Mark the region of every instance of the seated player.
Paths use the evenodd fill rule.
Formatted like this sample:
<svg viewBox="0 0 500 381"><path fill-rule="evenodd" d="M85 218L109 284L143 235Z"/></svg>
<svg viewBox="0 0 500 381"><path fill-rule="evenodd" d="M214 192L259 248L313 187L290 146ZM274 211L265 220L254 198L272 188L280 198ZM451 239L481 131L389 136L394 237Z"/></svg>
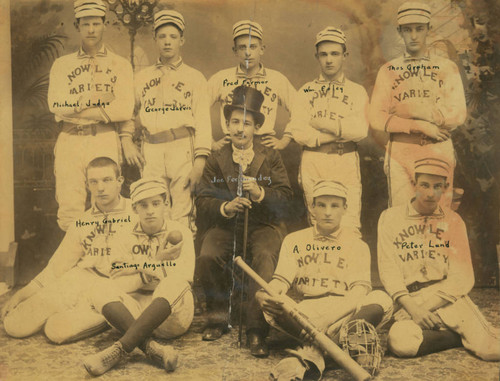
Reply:
<svg viewBox="0 0 500 381"><path fill-rule="evenodd" d="M414 184L415 196L405 204L384 210L378 224L378 258L380 277L387 292L392 298L398 311L394 314L395 322L389 331L388 342L389 350L401 357L415 357L456 347L463 346L484 360L500 360L499 331L490 326L476 306L467 295L474 285L474 276L466 228L462 219L456 212L438 206L449 185L447 180L452 169L446 161L434 158L426 158L414 162Z"/></svg>
<svg viewBox="0 0 500 381"><path fill-rule="evenodd" d="M93 206L71 224L62 242L43 271L26 286L13 295L3 308L2 313L4 328L8 335L17 338L24 338L37 332L45 326L45 334L51 342L61 344L87 337L105 329L107 325L103 317L92 309L87 302L85 297L89 288L108 280L110 273L113 254L112 243L119 231L132 224L131 220L132 210L129 200L120 196L120 192L123 181L118 164L108 157L101 157L91 160L86 169L86 184L92 196ZM125 287L129 285L125 279L119 282Z"/></svg>
<svg viewBox="0 0 500 381"><path fill-rule="evenodd" d="M263 290L258 291L256 297L268 322L273 326L298 339L304 338L303 329L289 317L285 315L282 308L283 298L289 289L294 289L300 296L301 300L298 304L299 311L308 317L312 323L335 341L339 342L339 330L344 332L340 339L349 349L349 334L363 334L370 346L363 349L364 357L349 350L350 355L370 372L375 374L381 359L380 343L374 327L380 327L388 321L392 312L392 302L383 291L371 291L369 248L352 229L341 227L341 221L346 211L347 190L341 183L327 180L320 180L315 185L312 192L312 210L316 224L312 227L297 231L286 236L281 247L278 264L269 286L281 295L273 298ZM294 351L289 351L293 356L284 359L276 366L271 375L274 380L301 380L305 377L321 378L325 365L322 351L312 343L305 343Z"/></svg>
<svg viewBox="0 0 500 381"><path fill-rule="evenodd" d="M243 239L244 210L248 208L248 253L252 266L261 277L269 281L276 266L281 240L284 235L280 228L286 206L292 195L286 170L277 151L262 145L253 145L254 132L261 126L265 118L260 111L264 98L260 92L250 87L240 86L235 89L232 104L225 106L224 113L230 134L231 143L214 152L208 157L196 203L200 216L213 228L208 230L202 243L199 260L200 278L206 295L209 323L203 334L203 340L216 340L227 332L230 288L222 275L232 257L235 237L239 250ZM254 356L264 357L269 353L264 339L269 329L254 297L257 287L254 281L249 281L248 294L249 298L248 307L245 312L247 341Z"/></svg>
<svg viewBox="0 0 500 381"><path fill-rule="evenodd" d="M117 250L124 254L123 260L112 264L113 270L112 276L118 279L129 274L140 274L142 281L137 288L137 292L128 294L111 284L104 289L96 290L91 298L96 310L100 311L107 321L123 335L115 344L98 353L84 358L84 366L91 375L96 376L103 374L138 347L152 360L168 371L176 370L178 354L171 346L161 344L151 338L170 339L184 334L191 324L194 314L194 305L191 285L193 277L195 260L192 232L182 224L165 218L167 186L161 177L140 179L131 185L131 199L134 211L138 214L140 221L121 235L117 241ZM182 239L172 246L171 236L175 233Z"/></svg>

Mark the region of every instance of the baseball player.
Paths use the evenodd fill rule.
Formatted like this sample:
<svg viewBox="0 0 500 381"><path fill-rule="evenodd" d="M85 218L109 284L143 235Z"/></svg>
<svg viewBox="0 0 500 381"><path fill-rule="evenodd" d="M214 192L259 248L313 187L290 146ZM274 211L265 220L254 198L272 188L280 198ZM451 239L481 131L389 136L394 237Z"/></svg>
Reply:
<svg viewBox="0 0 500 381"><path fill-rule="evenodd" d="M143 168L143 177L160 176L166 180L168 191L167 199L170 205L170 219L181 222L195 231L194 218L194 207L191 193L201 177L207 156L210 152L211 130L206 78L199 72L182 62L180 50L184 43L185 22L183 16L175 11L166 10L157 12L154 16L154 37L160 56L156 64L145 69L137 74L135 80L135 92L136 106L143 129L144 141L142 155L131 141L135 126L133 119L122 126L121 137L124 155L128 163Z"/></svg>
<svg viewBox="0 0 500 381"><path fill-rule="evenodd" d="M138 347L151 359L168 371L173 371L177 363L177 352L170 346L161 344L151 338L153 336L163 339L168 339L181 335L187 331L193 319L194 313L194 305L191 284L193 278L195 259L193 240L191 231L182 224L165 218L167 188L163 178L144 178L131 185L131 199L134 211L138 214L140 221L121 234L117 249L126 255L124 260L112 264L113 269L112 276L117 279L139 273L142 280L138 286L138 292L128 294L119 288L111 286L94 292L91 300L96 309L101 312L109 323L123 334L119 340L107 349L84 359L84 366L91 375L96 376L105 373L129 353ZM174 244L170 237L175 232L181 238Z"/></svg>
<svg viewBox="0 0 500 381"><path fill-rule="evenodd" d="M291 140L291 133L286 127L282 139L276 138L275 125L278 106L284 106L291 113L293 112L296 93L295 89L284 75L266 67L260 62L266 48L263 42L263 28L259 23L248 20L242 20L234 24L232 33L234 44L233 51L239 62L238 66L220 71L212 76L208 82L210 104L220 103L220 117L222 130L225 136L212 144L212 149L216 150L231 142L224 114L224 106L230 104L235 88L242 85L252 87L260 91L264 96L264 102L262 106L262 112L265 116L265 122L255 133L256 141L268 147L283 150Z"/></svg>
<svg viewBox="0 0 500 381"><path fill-rule="evenodd" d="M207 161L196 202L200 215L211 226L203 238L199 259L200 279L205 291L209 316L208 323L203 334L202 340L217 340L228 331L229 289L225 276L225 270L233 257L235 248L240 248L244 232L244 211L248 208L248 256L255 271L268 282L275 268L282 238L284 234L282 225L284 212L292 195L287 173L278 151L253 142L253 134L265 120L264 114L260 111L265 98L259 91L247 86L239 86L234 91L232 103L223 107L227 126L230 133L231 143L212 153ZM265 338L269 328L254 298L257 287L256 282L250 281L247 295L249 299L248 306L245 310L247 341L251 354L257 357L265 357L269 354Z"/></svg>
<svg viewBox="0 0 500 381"><path fill-rule="evenodd" d="M75 25L81 37L81 47L77 52L63 56L55 60L50 72L48 95L49 108L62 128L57 140L54 151L55 155L54 167L56 184L56 198L59 204L58 215L58 224L65 232L71 224L84 210L87 194L85 184L85 168L92 159L103 156L109 157L120 164L120 146L114 123L130 119L133 111L133 97L132 68L128 61L110 51L103 43L106 9L105 3L101 0L78 0L74 2Z"/></svg>
<svg viewBox="0 0 500 381"><path fill-rule="evenodd" d="M123 181L118 164L108 157L98 157L89 163L86 172L87 184L95 204L72 223L60 245L43 271L39 274L26 286L15 294L3 308L2 314L5 331L12 337L23 338L32 335L44 327L45 333L51 342L59 344L77 340L91 335L103 330L107 325L104 319L91 308L86 298L87 290L94 285L100 286L109 278L113 257L119 254L112 250L112 244L118 232L133 223L131 206L128 199L120 197L121 186ZM128 287L127 282L120 280L120 287L124 285Z"/></svg>
<svg viewBox="0 0 500 381"><path fill-rule="evenodd" d="M380 68L373 91L369 113L369 118L372 128L390 133L390 139L387 145L384 169L387 175L389 191L389 207L404 204L412 195L413 161L427 157L439 157L448 163L452 169L456 166L453 146L450 136L451 131L464 122L466 117L466 105L462 82L457 66L450 60L430 54L427 50L426 40L430 29L431 12L428 5L416 2L405 2L398 10L397 18L398 24L398 31L405 43L406 51L403 56L393 59ZM443 205L450 206L452 198L453 169L447 178L451 185L443 199Z"/></svg>
<svg viewBox="0 0 500 381"><path fill-rule="evenodd" d="M339 329L349 321L364 319L362 323L378 343L378 338L373 327L381 326L389 320L392 312L392 302L383 291L371 291L370 268L370 253L367 244L351 229L341 228L341 221L347 210L348 191L342 183L328 180L319 180L315 185L312 192L312 212L315 216L316 224L312 227L297 231L286 236L282 244L277 267L269 284L281 296L276 298L271 297L263 290L257 291L257 298L268 322L277 328L297 338L302 336L301 330L282 312L282 297L292 288L300 295L299 311L308 317L318 329L323 330L337 342ZM305 376L316 375L317 379L321 378L325 365L321 350L308 343L291 352L293 357L284 358L272 372L273 379L284 380L302 380ZM382 357L378 347L372 365L378 365Z"/></svg>
<svg viewBox="0 0 500 381"><path fill-rule="evenodd" d="M359 156L356 143L367 136L368 128L368 95L362 86L347 79L344 74L343 67L347 56L345 35L341 30L330 26L319 32L316 37L316 58L320 66L321 72L318 78L305 84L298 92L298 110L294 115L291 127L293 138L304 147L300 169L300 178L310 216L312 207L312 192L315 182L319 179L331 179L341 181L347 188L347 211L341 223L360 230L361 196L362 188L360 175Z"/></svg>
<svg viewBox="0 0 500 381"><path fill-rule="evenodd" d="M479 310L467 295L475 283L466 227L460 216L452 210L439 206L440 199L449 186L448 179L452 170L449 163L437 158L422 158L414 163L414 197L405 204L387 209L381 215L378 226L378 262L380 277L387 293L391 296L398 310L394 316L396 321L389 331L388 348L399 357L412 357L440 351L462 345L484 360L500 360L499 331L491 327Z"/></svg>

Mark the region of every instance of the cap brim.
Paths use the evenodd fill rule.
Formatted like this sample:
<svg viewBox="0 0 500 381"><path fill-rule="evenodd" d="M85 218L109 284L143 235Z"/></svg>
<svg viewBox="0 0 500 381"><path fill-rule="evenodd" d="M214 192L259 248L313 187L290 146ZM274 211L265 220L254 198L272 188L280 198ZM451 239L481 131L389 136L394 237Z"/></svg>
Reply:
<svg viewBox="0 0 500 381"><path fill-rule="evenodd" d="M225 105L224 108L224 115L226 120L230 120L229 119L233 110L238 109L243 110L247 110L245 111L251 113L254 117L255 124L262 126L265 120L265 115L257 111L251 110L247 108L246 109L242 106L229 105Z"/></svg>
<svg viewBox="0 0 500 381"><path fill-rule="evenodd" d="M154 25L154 31L155 31L159 28L166 25L172 25L176 27L181 31L183 32L184 31L184 27L180 24L172 21L165 21L167 22L163 22L157 25Z"/></svg>
<svg viewBox="0 0 500 381"><path fill-rule="evenodd" d="M233 35L233 40L241 36L250 36L260 39L258 40L262 40L262 35L261 35L257 32L253 30L250 32L248 32L248 29L237 33Z"/></svg>
<svg viewBox="0 0 500 381"><path fill-rule="evenodd" d="M319 191L321 192L313 193L312 197L314 198L322 196L331 196L347 199L347 195L346 194L342 194L329 191Z"/></svg>
<svg viewBox="0 0 500 381"><path fill-rule="evenodd" d="M166 193L166 190L156 187L154 188L145 190L140 192L137 196L133 197L131 201L135 204L136 203L145 199Z"/></svg>
<svg viewBox="0 0 500 381"><path fill-rule="evenodd" d="M417 23L426 24L430 23L430 18L420 15L407 15L409 16L404 16L398 19L398 24L400 25Z"/></svg>
<svg viewBox="0 0 500 381"><path fill-rule="evenodd" d="M340 39L336 39L331 37L328 37L324 38L317 40L315 44L316 46L321 43L324 42L331 42L345 45L346 43L346 42Z"/></svg>
<svg viewBox="0 0 500 381"><path fill-rule="evenodd" d="M85 11L80 11L75 14L75 18L77 19L85 17L105 17L106 13L105 11L93 10L83 10Z"/></svg>

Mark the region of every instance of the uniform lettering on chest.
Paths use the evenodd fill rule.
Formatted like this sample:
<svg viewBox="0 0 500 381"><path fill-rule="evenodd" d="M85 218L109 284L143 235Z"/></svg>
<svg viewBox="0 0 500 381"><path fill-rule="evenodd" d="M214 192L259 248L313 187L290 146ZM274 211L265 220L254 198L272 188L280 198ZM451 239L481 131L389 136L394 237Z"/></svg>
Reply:
<svg viewBox="0 0 500 381"><path fill-rule="evenodd" d="M70 88L70 94L79 94L83 92L89 91L102 92L112 92L113 86L117 79L116 75L111 76L112 70L109 68L103 69L100 65L95 65L93 70L91 64L83 64L73 69L67 76L68 80L68 85L72 85L77 78L83 74L101 74L100 78L100 81L91 81L87 79L85 83L81 83ZM104 74L108 77L103 79L102 74ZM107 80L110 82L103 82Z"/></svg>
<svg viewBox="0 0 500 381"><path fill-rule="evenodd" d="M89 247L85 254L88 256L107 256L111 255L111 248L109 247Z"/></svg>
<svg viewBox="0 0 500 381"><path fill-rule="evenodd" d="M346 291L348 290L348 286L346 282L341 281L333 279L326 277L317 278L317 277L300 276L295 278L293 283L297 286L308 286L312 287L331 288L342 289Z"/></svg>
<svg viewBox="0 0 500 381"><path fill-rule="evenodd" d="M438 227L433 224L425 225L427 224L413 224L401 230L396 236L393 243L398 249L403 248L403 244L407 239L416 235L423 235L428 227L428 233L435 235L438 240L442 240L442 234L446 231Z"/></svg>
<svg viewBox="0 0 500 381"><path fill-rule="evenodd" d="M416 79L420 78L422 82L426 82L429 80L438 83L439 88L441 88L444 82L442 80L438 80L438 72L425 66L419 67L421 66L410 66L411 70L406 70L398 74L393 80L392 89L394 90L399 87L399 85L411 78L416 78Z"/></svg>
<svg viewBox="0 0 500 381"><path fill-rule="evenodd" d="M340 86L328 86L324 85L318 90L310 92L311 97L310 102L310 106L314 108L317 101L323 99L335 99L339 102L352 107L352 103L353 102L349 103L349 95L344 93L344 87ZM319 117L327 117L326 109L324 115Z"/></svg>

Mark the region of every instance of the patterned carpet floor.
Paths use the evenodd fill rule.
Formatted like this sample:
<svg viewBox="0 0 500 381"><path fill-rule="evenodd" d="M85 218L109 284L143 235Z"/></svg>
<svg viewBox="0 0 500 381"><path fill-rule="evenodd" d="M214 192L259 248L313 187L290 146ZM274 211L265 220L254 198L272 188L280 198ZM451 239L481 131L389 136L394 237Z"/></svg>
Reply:
<svg viewBox="0 0 500 381"><path fill-rule="evenodd" d="M267 380L271 368L285 355L284 348L294 345L274 330L269 339L271 355L268 359L257 359L251 356L246 348L238 349L236 345L237 339L237 329L233 329L218 342L201 342L201 333L204 323L203 315L196 317L188 333L179 339L173 341L172 345L180 351L179 366L175 373L168 374L151 364L139 350L134 351L127 360L99 378L103 380L146 380L166 379L174 381L197 380ZM113 343L118 337L117 332L110 329L92 338L72 344L57 346L49 343L41 333L23 340L12 339L8 337L2 327L0 331L0 381L21 380L82 380L91 379L84 369L81 362L83 357L105 348ZM391 381L449 381L480 381L499 380L499 363L484 362L475 357L462 348L458 348L416 359L399 359L387 354L383 358L380 372L376 379ZM500 296L497 289L474 289L470 296L481 309L488 320L498 327L500 323ZM325 373L324 380L350 380L349 374L340 369L332 369ZM0 296L0 308L11 294L11 293ZM382 331L381 338L385 349L387 331Z"/></svg>

